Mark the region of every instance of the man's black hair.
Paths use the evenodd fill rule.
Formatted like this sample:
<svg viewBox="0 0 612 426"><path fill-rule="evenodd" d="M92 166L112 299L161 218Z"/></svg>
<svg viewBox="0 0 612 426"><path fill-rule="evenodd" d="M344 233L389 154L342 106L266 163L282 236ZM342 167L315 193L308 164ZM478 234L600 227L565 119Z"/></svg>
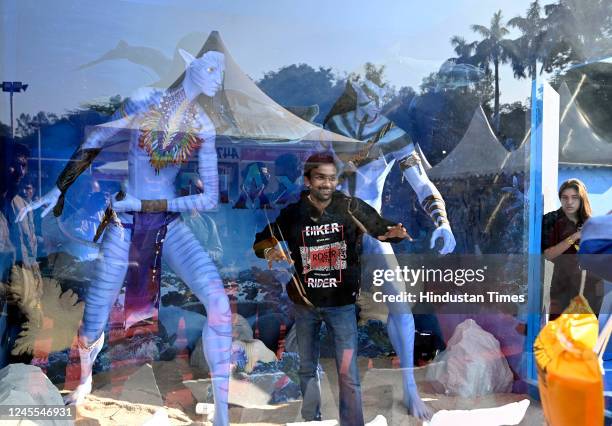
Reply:
<svg viewBox="0 0 612 426"><path fill-rule="evenodd" d="M338 169L334 156L328 152L319 152L321 153L316 153L310 156L306 161L304 165L304 176L310 178L310 172L314 169L324 164L332 164Z"/></svg>
<svg viewBox="0 0 612 426"><path fill-rule="evenodd" d="M14 165L15 160L21 157L29 158L30 150L24 145L13 142L9 137L0 137L0 193L4 193L8 188L16 185L16 182L9 182L9 168Z"/></svg>

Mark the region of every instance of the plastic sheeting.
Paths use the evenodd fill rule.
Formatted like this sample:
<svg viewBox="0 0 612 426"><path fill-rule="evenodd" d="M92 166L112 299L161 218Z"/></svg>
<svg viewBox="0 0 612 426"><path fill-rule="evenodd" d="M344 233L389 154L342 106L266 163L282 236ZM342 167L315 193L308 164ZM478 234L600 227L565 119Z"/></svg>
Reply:
<svg viewBox="0 0 612 426"><path fill-rule="evenodd" d="M493 175L499 173L503 170L507 173L514 173L523 170L521 161L512 168L507 164L511 155L502 145L495 135L489 124L483 109L479 106L475 111L469 126L460 142L446 157L427 172L430 179L460 179L471 176L480 176Z"/></svg>
<svg viewBox="0 0 612 426"><path fill-rule="evenodd" d="M481 328L474 320L468 319L458 325L452 337L448 342L446 350L437 355L427 372L427 380L432 381L437 390L452 395L458 395L464 397L472 397L496 393L503 393L512 391L513 376L507 361L501 351L499 343L495 337Z"/></svg>

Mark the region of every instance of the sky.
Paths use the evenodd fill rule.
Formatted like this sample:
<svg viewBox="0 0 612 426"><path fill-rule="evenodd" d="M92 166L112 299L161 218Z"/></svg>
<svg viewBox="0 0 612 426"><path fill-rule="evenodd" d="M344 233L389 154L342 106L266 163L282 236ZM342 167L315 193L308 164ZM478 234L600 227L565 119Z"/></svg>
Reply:
<svg viewBox="0 0 612 426"><path fill-rule="evenodd" d="M235 60L252 79L260 79L266 71L276 71L283 66L298 63L328 67L340 74L362 70L365 61L386 66L387 79L396 87L411 86L417 89L424 77L439 68L446 58L455 56L449 39L458 34L469 41L479 39L469 28L471 24L489 25L492 14L501 9L505 20L526 12L530 0L441 0L429 2L410 0L346 1L312 0L305 2L281 0L33 0L0 0L1 31L0 50L2 80L29 83L28 91L14 95L14 114L44 111L60 114L84 104L118 95L127 96L138 88L155 82L158 76L147 68L122 60L105 61L86 68L79 68L111 50L122 40L131 45L153 48L171 59L180 40L189 35L195 54L211 30L218 30ZM510 66L503 66L501 77L501 102L524 101L529 95L529 81L513 79ZM0 101L0 122L9 123L9 95Z"/></svg>

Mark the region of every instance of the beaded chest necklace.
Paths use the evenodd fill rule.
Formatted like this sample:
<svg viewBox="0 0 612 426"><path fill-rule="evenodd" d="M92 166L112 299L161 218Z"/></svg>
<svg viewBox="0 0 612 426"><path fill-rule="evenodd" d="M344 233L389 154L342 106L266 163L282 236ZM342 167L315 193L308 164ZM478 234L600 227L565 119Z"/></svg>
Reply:
<svg viewBox="0 0 612 426"><path fill-rule="evenodd" d="M187 161L191 154L202 144L202 140L198 135L202 127L197 118L197 103L188 101L183 90L179 89L163 95L159 104L152 107L142 116L139 140L139 146L149 154L151 164L157 172L162 168L171 164L179 165Z"/></svg>

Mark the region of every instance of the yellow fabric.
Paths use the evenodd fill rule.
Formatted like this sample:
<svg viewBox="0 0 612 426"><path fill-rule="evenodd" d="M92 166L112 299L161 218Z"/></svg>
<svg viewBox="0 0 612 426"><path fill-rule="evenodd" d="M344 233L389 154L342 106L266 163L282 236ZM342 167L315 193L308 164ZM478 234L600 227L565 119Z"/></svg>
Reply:
<svg viewBox="0 0 612 426"><path fill-rule="evenodd" d="M598 334L598 321L583 296L577 296L566 310L555 320L548 323L540 332L534 344L534 350L538 373L538 384L543 410L548 424L552 426L602 426L604 418L603 380L599 362L594 350Z"/></svg>

